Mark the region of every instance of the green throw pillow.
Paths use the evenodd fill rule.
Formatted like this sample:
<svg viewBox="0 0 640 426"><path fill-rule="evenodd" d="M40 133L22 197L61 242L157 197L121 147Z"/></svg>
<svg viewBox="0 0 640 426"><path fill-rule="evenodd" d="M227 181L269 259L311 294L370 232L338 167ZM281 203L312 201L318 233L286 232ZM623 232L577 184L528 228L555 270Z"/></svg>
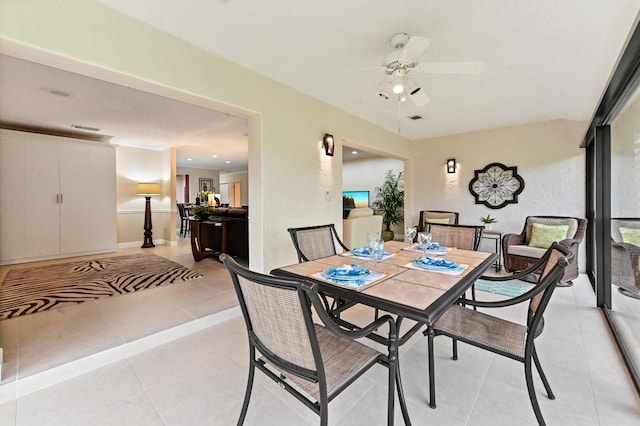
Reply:
<svg viewBox="0 0 640 426"><path fill-rule="evenodd" d="M528 246L546 249L550 247L553 242L564 240L567 236L569 225L548 225L537 223L533 223L531 238Z"/></svg>
<svg viewBox="0 0 640 426"><path fill-rule="evenodd" d="M448 218L428 218L424 221L427 223L444 224L448 224L450 223L450 219Z"/></svg>
<svg viewBox="0 0 640 426"><path fill-rule="evenodd" d="M619 230L622 237L622 241L625 243L632 244L640 247L640 228L636 228L620 227Z"/></svg>

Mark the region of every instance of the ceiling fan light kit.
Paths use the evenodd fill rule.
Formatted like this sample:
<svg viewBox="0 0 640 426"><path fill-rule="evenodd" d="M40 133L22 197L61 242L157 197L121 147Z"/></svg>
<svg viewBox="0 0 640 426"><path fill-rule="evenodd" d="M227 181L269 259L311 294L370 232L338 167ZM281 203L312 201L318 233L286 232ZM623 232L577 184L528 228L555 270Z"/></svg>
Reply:
<svg viewBox="0 0 640 426"><path fill-rule="evenodd" d="M484 66L481 62L452 62L430 63L419 63L418 59L430 45L431 40L422 36L410 36L406 33L396 33L390 39L390 43L394 50L383 59L382 64L388 77L382 81L378 92L379 96L386 100L390 98L390 91L397 96L398 105L409 97L417 108L426 105L431 101L414 76L418 74L476 74L482 71Z"/></svg>
<svg viewBox="0 0 640 426"><path fill-rule="evenodd" d="M404 79L405 72L403 69L399 69L394 71L393 76L393 82L392 89L393 93L398 94L403 93L405 84Z"/></svg>

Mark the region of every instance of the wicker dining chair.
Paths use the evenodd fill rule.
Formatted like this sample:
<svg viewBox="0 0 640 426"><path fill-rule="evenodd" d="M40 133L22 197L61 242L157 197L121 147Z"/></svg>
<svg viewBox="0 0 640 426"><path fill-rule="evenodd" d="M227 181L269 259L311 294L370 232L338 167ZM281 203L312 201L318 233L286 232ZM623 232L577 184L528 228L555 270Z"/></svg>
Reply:
<svg viewBox="0 0 640 426"><path fill-rule="evenodd" d="M388 367L388 424L392 426L394 419L394 400L396 383L402 412L406 423L410 425L397 366L397 341L395 321L390 315L384 315L360 330L346 330L339 327L325 310L317 291L317 284L289 278L282 278L256 273L241 266L230 256L224 254L220 257L230 273L243 315L249 338L249 371L247 385L238 425L243 425L248 409L256 368L320 416L322 426L328 423L328 403L377 362ZM389 340L388 355L354 340L371 334L384 325L388 325ZM324 324L313 324L312 307Z"/></svg>
<svg viewBox="0 0 640 426"><path fill-rule="evenodd" d="M454 247L460 249L477 251L481 241L483 232L485 228L484 226L449 224L441 224L431 223L426 227L426 231L431 233L432 237L432 241L437 242L442 246L447 247Z"/></svg>
<svg viewBox="0 0 640 426"><path fill-rule="evenodd" d="M423 210L419 212L419 222L417 228L417 232L423 232L426 228L428 223L453 224L459 224L459 213L457 212L434 210Z"/></svg>
<svg viewBox="0 0 640 426"><path fill-rule="evenodd" d="M522 278L533 271L542 270L539 281L524 294L504 300L489 302L460 299L460 304L452 306L446 310L424 334L428 336L430 406L435 408L435 385L434 338L440 334L453 338L453 360L458 359L457 340L524 363L525 376L529 398L539 425L545 424L537 399L533 381L531 361L533 361L545 387L548 396L552 401L555 397L543 371L535 349L534 339L542 333L544 326L543 315L553 293L566 268L573 260L573 254L571 250L557 243L553 243L538 262L529 269L511 276L491 277L483 275L483 279L493 281L504 281ZM509 321L492 315L485 311L476 311L463 306L471 305L481 308L501 308L515 305L528 302L528 311L525 325Z"/></svg>
<svg viewBox="0 0 640 426"><path fill-rule="evenodd" d="M351 250L341 241L333 224L326 225L321 225L293 228L288 228L291 238L297 254L299 263L318 259L338 254L337 248L347 251ZM341 312L354 305L351 302L340 297L332 297L321 293L321 298L325 303L325 307L335 315L339 317ZM374 317L378 318L378 309L374 309ZM328 297L333 300L330 304L327 298Z"/></svg>
<svg viewBox="0 0 640 426"><path fill-rule="evenodd" d="M480 226L467 225L447 224L431 223L426 227L426 231L431 233L432 237L432 241L437 242L442 246L447 247L454 247L460 249L477 251L480 245L485 226L479 225ZM475 285L471 285L472 300L476 300Z"/></svg>
<svg viewBox="0 0 640 426"><path fill-rule="evenodd" d="M349 249L340 239L335 228L335 224L322 225L293 228L287 228L292 240L300 263L325 257L337 254L337 247L345 251L349 251Z"/></svg>

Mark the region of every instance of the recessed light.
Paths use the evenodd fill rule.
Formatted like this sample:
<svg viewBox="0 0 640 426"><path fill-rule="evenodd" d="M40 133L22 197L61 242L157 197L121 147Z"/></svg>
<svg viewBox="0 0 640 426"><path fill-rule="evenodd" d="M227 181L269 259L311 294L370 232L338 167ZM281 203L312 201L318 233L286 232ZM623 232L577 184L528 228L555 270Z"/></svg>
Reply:
<svg viewBox="0 0 640 426"><path fill-rule="evenodd" d="M230 164L232 162L228 160L224 162L227 164Z"/></svg>
<svg viewBox="0 0 640 426"><path fill-rule="evenodd" d="M358 153L359 152L355 150L353 151L352 152L353 155L357 155Z"/></svg>
<svg viewBox="0 0 640 426"><path fill-rule="evenodd" d="M218 156L215 154L212 155L213 158L217 158Z"/></svg>
<svg viewBox="0 0 640 426"><path fill-rule="evenodd" d="M192 158L187 158L187 161L192 161Z"/></svg>

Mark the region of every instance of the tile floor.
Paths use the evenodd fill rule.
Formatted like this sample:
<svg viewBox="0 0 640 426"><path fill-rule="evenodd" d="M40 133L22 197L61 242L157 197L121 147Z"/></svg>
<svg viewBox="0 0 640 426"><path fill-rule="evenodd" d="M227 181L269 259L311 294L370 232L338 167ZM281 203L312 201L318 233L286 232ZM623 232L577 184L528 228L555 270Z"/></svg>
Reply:
<svg viewBox="0 0 640 426"><path fill-rule="evenodd" d="M152 251L205 274L203 279L0 322L0 344L4 349L4 376L0 386L0 425L235 425L243 398L248 361L245 330L227 273L217 261L193 262L188 246L182 240L178 247L158 246ZM594 296L585 276L581 276L571 288L558 288L547 312L545 333L538 339L538 352L557 399L548 400L538 379L538 396L548 425L640 425L640 404L602 316L594 306ZM450 341L443 336L436 339L437 410L427 407L426 340L418 335L400 350L405 391L413 425L536 425L528 398L521 364L462 344L459 361L450 360ZM377 365L330 404L330 425L367 425L386 424L386 369ZM246 425L318 425L317 416L273 383L258 374ZM363 308L348 311L357 320L365 320L371 313ZM511 309L504 314L513 319L524 315L522 309ZM132 253L139 249L126 249L117 254ZM402 424L399 409L396 424ZM490 299L496 296L480 293ZM0 278L6 269L0 268Z"/></svg>

